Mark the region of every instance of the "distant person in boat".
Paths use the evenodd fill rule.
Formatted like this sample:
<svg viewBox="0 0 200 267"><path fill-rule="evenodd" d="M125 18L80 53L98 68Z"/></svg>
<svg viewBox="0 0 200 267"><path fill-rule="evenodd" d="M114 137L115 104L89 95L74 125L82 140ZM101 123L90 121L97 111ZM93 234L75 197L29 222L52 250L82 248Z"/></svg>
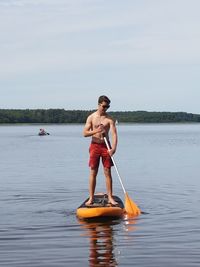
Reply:
<svg viewBox="0 0 200 267"><path fill-rule="evenodd" d="M46 134L45 130L42 128L41 128L39 133L42 135Z"/></svg>
<svg viewBox="0 0 200 267"><path fill-rule="evenodd" d="M49 135L49 133L47 133L42 127L39 132L39 135Z"/></svg>
<svg viewBox="0 0 200 267"><path fill-rule="evenodd" d="M106 113L107 110L110 106L110 100L107 96L103 95L99 97L97 110L88 116L83 132L84 137L92 137L90 146L89 151L90 155L89 164L90 169L89 184L89 199L86 203L87 206L93 203L96 184L96 179L98 172L100 160L101 157L104 170L104 174L106 179L106 185L109 203L113 205L117 205L117 203L114 199L112 193L112 181L111 168L113 165L111 157L115 152L117 147L117 130L115 125L115 121ZM109 132L110 130L112 142L111 148L112 149L108 150L104 141L104 135L109 141Z"/></svg>

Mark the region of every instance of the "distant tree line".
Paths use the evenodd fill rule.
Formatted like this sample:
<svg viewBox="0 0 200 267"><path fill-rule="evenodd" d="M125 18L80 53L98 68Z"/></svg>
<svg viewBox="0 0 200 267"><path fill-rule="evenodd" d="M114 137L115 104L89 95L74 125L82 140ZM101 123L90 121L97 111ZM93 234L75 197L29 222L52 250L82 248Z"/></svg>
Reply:
<svg viewBox="0 0 200 267"><path fill-rule="evenodd" d="M0 109L0 123L62 123L85 123L87 116L95 110L87 110L89 111L81 110L76 110L54 109ZM158 112L136 111L118 111L116 112L108 112L112 117L119 122L128 123L159 123L182 122L200 122L200 114L195 114L183 112Z"/></svg>

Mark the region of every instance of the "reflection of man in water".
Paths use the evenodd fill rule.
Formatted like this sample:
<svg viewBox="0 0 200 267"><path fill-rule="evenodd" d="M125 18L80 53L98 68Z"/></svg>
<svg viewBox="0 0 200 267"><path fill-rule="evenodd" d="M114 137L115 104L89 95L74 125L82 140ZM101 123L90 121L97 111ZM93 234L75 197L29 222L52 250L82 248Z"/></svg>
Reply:
<svg viewBox="0 0 200 267"><path fill-rule="evenodd" d="M87 236L89 237L90 244L89 259L89 266L92 267L101 267L99 266L108 267L114 267L118 266L118 264L114 250L115 249L116 251L116 245L114 242L114 234L116 234L116 231L112 230L114 226L120 223L121 225L121 221L94 222L88 222L80 220L79 219L79 223L83 226L81 227L86 231L86 235L84 233L84 237ZM135 231L136 227L135 226L136 221L132 218L130 220L126 217L124 222L125 232L127 234L130 232Z"/></svg>
<svg viewBox="0 0 200 267"><path fill-rule="evenodd" d="M90 238L90 252L89 259L90 267L94 267L101 266L112 267L117 266L117 263L115 258L113 242L113 232L112 225L111 225L107 223L92 223L87 225L87 229L89 230Z"/></svg>

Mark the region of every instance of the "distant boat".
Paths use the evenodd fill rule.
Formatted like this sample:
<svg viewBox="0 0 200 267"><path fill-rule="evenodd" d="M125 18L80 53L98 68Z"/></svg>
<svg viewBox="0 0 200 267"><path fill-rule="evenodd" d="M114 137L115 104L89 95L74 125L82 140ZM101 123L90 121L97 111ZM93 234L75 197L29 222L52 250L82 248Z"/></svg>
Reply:
<svg viewBox="0 0 200 267"><path fill-rule="evenodd" d="M115 126L116 125L119 123L117 119L115 122Z"/></svg>
<svg viewBox="0 0 200 267"><path fill-rule="evenodd" d="M43 129L40 129L39 133L37 134L40 136L51 135Z"/></svg>

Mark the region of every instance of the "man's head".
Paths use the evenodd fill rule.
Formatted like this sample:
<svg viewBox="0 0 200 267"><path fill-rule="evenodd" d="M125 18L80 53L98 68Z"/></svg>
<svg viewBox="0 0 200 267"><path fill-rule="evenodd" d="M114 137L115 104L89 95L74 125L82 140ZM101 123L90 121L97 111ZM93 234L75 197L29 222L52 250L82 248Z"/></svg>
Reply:
<svg viewBox="0 0 200 267"><path fill-rule="evenodd" d="M103 109L107 110L110 106L110 102L111 102L109 98L107 96L103 95L99 97L98 101L98 105L100 105Z"/></svg>

